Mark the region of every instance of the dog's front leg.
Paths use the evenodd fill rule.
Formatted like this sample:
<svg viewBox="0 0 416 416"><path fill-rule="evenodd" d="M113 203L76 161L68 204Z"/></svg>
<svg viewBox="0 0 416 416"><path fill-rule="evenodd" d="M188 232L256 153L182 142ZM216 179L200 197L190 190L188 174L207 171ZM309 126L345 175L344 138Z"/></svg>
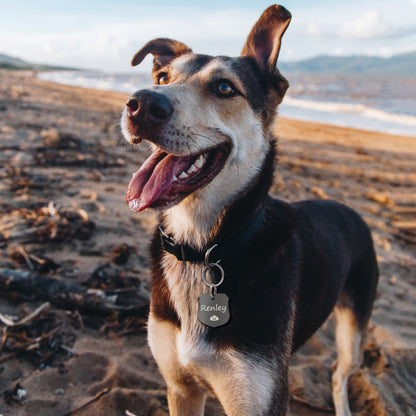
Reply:
<svg viewBox="0 0 416 416"><path fill-rule="evenodd" d="M168 386L168 396L169 416L204 416L205 399L205 395L200 390L192 388L192 386L180 386L179 391L176 385L174 388Z"/></svg>
<svg viewBox="0 0 416 416"><path fill-rule="evenodd" d="M197 384L193 378L183 367L178 359L176 343L176 338L178 334L178 330L171 324L166 321L159 320L150 314L148 325L148 339L151 350L161 372L167 384L168 394L168 403L170 416L203 416L205 404L205 393L201 387Z"/></svg>
<svg viewBox="0 0 416 416"><path fill-rule="evenodd" d="M287 376L288 364L283 362L278 363L272 358L254 354L245 354L234 351L220 352L213 360L215 364L205 370L206 378L222 405L227 416L286 416L288 401L288 381Z"/></svg>

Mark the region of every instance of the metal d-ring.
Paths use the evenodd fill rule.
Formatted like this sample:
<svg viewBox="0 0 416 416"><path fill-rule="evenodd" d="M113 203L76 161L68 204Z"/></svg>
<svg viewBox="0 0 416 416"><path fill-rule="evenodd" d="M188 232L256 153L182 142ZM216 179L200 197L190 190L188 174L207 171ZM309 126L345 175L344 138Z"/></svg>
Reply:
<svg viewBox="0 0 416 416"><path fill-rule="evenodd" d="M212 251L217 247L218 247L218 244L215 244L207 250L205 254L205 265L208 267L210 267L211 264L214 264L209 262L209 257ZM217 264L221 261L219 259L215 264Z"/></svg>
<svg viewBox="0 0 416 416"><path fill-rule="evenodd" d="M225 277L225 273L223 268L219 265L220 260L214 263L210 263L209 260L210 253L219 245L217 244L216 244L206 251L205 256L205 264L206 268L202 274L203 281L205 285L209 287L210 291L210 295L213 300L217 292L217 287L223 283ZM208 271L209 271L214 274L213 269L215 268L219 269L221 276L221 277L218 283L211 283L207 281L206 275Z"/></svg>

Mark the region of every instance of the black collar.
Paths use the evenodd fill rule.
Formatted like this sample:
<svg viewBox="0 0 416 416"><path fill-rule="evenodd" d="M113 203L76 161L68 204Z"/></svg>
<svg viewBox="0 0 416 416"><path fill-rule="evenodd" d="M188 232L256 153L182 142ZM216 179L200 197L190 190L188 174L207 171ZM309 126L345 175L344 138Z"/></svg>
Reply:
<svg viewBox="0 0 416 416"><path fill-rule="evenodd" d="M237 255L249 242L254 235L258 230L264 218L264 208L254 219L251 223L246 226L243 230L227 240L222 242L214 243L201 251L196 250L188 245L177 244L171 235L167 234L162 226L159 227L161 242L164 250L173 255L180 261L185 261L195 263L203 263L208 250L212 249L212 253L209 260L210 263L214 263L224 258L228 258Z"/></svg>

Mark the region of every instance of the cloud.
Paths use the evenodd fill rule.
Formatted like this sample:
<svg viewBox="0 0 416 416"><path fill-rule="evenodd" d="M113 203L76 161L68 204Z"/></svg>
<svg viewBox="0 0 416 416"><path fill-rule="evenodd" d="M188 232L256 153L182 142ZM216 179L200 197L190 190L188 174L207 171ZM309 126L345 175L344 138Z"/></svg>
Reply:
<svg viewBox="0 0 416 416"><path fill-rule="evenodd" d="M315 20L311 20L307 22L306 23L304 27L303 32L303 33L308 36L317 37L323 37L327 35L327 30L324 29L323 25L319 23Z"/></svg>
<svg viewBox="0 0 416 416"><path fill-rule="evenodd" d="M346 39L365 39L398 38L404 37L416 33L416 25L405 25L399 26L387 21L378 11L367 11L365 14L358 18L353 20L349 20L345 22L339 33L340 37Z"/></svg>
<svg viewBox="0 0 416 416"><path fill-rule="evenodd" d="M116 17L111 21L91 22L89 26L82 24L80 29L75 26L72 30L64 29L60 31L53 31L47 28L33 33L24 33L18 29L6 31L0 28L0 50L9 53L19 56L31 61L110 70L128 70L130 66L130 60L134 53L149 40L158 37L169 37L185 42L197 52L212 54L239 55L251 27L257 17L256 13L249 10L229 9L198 12L194 10L175 14L173 19L169 13L162 16L152 13L143 14L128 21L121 21ZM80 20L84 23L86 16L80 16ZM2 39L7 39L3 46Z"/></svg>

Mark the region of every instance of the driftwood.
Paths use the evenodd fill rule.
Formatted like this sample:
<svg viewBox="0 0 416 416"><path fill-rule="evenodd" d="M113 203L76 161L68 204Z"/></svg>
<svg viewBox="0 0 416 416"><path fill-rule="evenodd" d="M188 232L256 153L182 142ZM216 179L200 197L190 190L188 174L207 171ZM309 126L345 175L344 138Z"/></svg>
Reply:
<svg viewBox="0 0 416 416"><path fill-rule="evenodd" d="M33 272L0 268L0 292L16 292L30 297L35 300L39 300L47 302L61 309L76 310L89 313L94 313L107 314L115 311L146 314L148 309L150 296L146 290L142 287L122 289L105 290L85 288L66 281L40 275Z"/></svg>
<svg viewBox="0 0 416 416"><path fill-rule="evenodd" d="M43 304L33 312L24 318L18 321L14 321L5 315L4 315L0 313L0 321L5 325L9 327L14 327L21 326L25 325L42 313L44 310L49 309L50 305L49 302L47 302Z"/></svg>

